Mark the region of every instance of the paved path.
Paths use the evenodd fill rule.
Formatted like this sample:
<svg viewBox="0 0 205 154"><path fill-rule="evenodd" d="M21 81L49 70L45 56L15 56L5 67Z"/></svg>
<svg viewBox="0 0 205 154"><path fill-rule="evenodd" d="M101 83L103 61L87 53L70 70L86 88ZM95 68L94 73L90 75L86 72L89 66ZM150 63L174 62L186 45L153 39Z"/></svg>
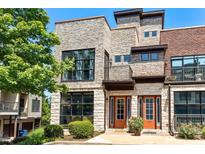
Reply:
<svg viewBox="0 0 205 154"><path fill-rule="evenodd" d="M134 136L131 134L124 132L114 132L110 133L105 133L103 134L86 141L86 143L90 143L109 144L196 144L204 144L205 146L205 140L192 140L176 139L175 137L169 136L160 136L150 135Z"/></svg>

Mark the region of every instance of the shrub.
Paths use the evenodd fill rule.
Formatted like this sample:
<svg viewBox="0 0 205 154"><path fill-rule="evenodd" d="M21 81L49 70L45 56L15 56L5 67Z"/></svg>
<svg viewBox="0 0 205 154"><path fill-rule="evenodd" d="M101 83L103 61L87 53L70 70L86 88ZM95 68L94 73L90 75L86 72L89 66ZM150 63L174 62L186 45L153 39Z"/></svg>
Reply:
<svg viewBox="0 0 205 154"><path fill-rule="evenodd" d="M143 119L140 117L131 117L128 122L129 130L130 132L134 132L136 136L137 135L141 135L140 134L143 129Z"/></svg>
<svg viewBox="0 0 205 154"><path fill-rule="evenodd" d="M49 125L45 127L44 130L44 134L46 138L63 138L64 136L63 127L59 125Z"/></svg>
<svg viewBox="0 0 205 154"><path fill-rule="evenodd" d="M11 142L5 141L0 141L0 145L11 145Z"/></svg>
<svg viewBox="0 0 205 154"><path fill-rule="evenodd" d="M43 144L43 141L45 137L44 136L44 130L43 128L39 128L29 133L26 140L23 141L18 143L18 144L25 145L38 145Z"/></svg>
<svg viewBox="0 0 205 154"><path fill-rule="evenodd" d="M178 136L185 139L194 139L196 137L197 133L197 129L194 125L190 124L182 124L178 129L178 134L179 132Z"/></svg>
<svg viewBox="0 0 205 154"><path fill-rule="evenodd" d="M22 142L28 139L28 136L22 136L24 137L19 137L15 138L12 142L12 144L16 144L20 142Z"/></svg>
<svg viewBox="0 0 205 154"><path fill-rule="evenodd" d="M84 120L82 121L78 121L70 122L68 125L68 127L70 134L74 136L74 138L78 138L79 139L84 138L88 138L93 136L94 130L93 124L88 120Z"/></svg>
<svg viewBox="0 0 205 154"><path fill-rule="evenodd" d="M204 138L205 140L205 127L203 127L202 130L202 135L201 133L202 138Z"/></svg>

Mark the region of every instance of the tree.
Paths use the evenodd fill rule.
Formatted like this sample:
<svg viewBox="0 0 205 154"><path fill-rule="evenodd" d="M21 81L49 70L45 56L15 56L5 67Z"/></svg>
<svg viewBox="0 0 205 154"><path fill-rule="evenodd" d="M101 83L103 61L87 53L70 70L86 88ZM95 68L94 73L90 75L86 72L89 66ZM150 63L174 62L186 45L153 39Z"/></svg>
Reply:
<svg viewBox="0 0 205 154"><path fill-rule="evenodd" d="M48 32L47 27L46 27L49 22L49 18L46 11L42 9L35 9L0 9L0 90L1 90L19 93L22 92L27 92L38 95L42 96L44 91L54 92L58 90L63 91L69 90L67 86L58 84L55 79L66 70L72 69L73 64L73 60L67 59L63 62L59 62L54 58L53 51L53 47L60 44L59 38L52 32Z"/></svg>
<svg viewBox="0 0 205 154"><path fill-rule="evenodd" d="M41 119L42 125L45 125L43 126L48 125L50 124L50 119L51 113L49 99L45 97L43 97L42 102L42 115Z"/></svg>

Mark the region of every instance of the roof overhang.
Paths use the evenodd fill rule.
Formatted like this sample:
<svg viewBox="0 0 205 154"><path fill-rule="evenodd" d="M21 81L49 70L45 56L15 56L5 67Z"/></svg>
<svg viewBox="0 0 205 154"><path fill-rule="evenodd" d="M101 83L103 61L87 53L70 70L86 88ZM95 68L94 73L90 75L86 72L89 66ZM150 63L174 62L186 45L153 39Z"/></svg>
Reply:
<svg viewBox="0 0 205 154"><path fill-rule="evenodd" d="M190 85L197 84L195 85L200 84L205 84L205 81L165 81L164 84L167 85Z"/></svg>
<svg viewBox="0 0 205 154"><path fill-rule="evenodd" d="M146 76L136 77L132 77L132 79L134 79L136 83L164 83L165 79L165 76L163 75L161 76Z"/></svg>
<svg viewBox="0 0 205 154"><path fill-rule="evenodd" d="M160 44L162 45L157 45L143 46L135 47L131 47L131 52L136 52L149 51L153 51L158 50L165 51L168 47L168 45L166 44Z"/></svg>
<svg viewBox="0 0 205 154"><path fill-rule="evenodd" d="M103 80L103 84L106 90L134 90L135 81L133 80L125 80L121 81L113 80Z"/></svg>

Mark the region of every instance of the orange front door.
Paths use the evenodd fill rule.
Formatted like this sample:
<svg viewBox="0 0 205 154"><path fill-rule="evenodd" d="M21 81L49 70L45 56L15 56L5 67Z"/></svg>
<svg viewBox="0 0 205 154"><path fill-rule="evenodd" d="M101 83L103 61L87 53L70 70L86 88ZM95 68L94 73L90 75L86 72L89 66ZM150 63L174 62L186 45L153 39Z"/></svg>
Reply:
<svg viewBox="0 0 205 154"><path fill-rule="evenodd" d="M149 96L145 97L147 96L144 97L143 106L143 111L144 127L146 129L156 129L156 120L155 116L156 118L155 113L155 97Z"/></svg>
<svg viewBox="0 0 205 154"><path fill-rule="evenodd" d="M115 128L126 128L126 100L125 98L127 97L116 97L115 100Z"/></svg>

